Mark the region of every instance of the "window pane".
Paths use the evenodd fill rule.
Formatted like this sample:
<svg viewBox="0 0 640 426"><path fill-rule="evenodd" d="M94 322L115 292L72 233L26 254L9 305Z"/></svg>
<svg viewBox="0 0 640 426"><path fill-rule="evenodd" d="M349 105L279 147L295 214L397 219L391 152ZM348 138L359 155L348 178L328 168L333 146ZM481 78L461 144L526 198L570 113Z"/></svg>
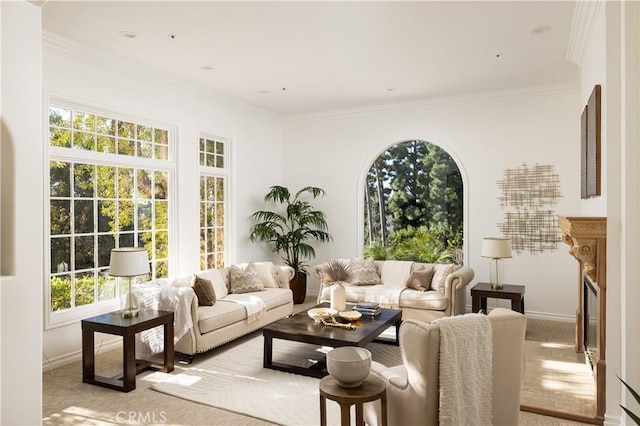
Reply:
<svg viewBox="0 0 640 426"><path fill-rule="evenodd" d="M215 251L215 231L212 229L208 229L207 232L207 244L206 251L210 253Z"/></svg>
<svg viewBox="0 0 640 426"><path fill-rule="evenodd" d="M115 138L113 137L98 135L97 138L97 151L104 153L116 153L115 145L116 146Z"/></svg>
<svg viewBox="0 0 640 426"><path fill-rule="evenodd" d="M116 298L116 278L98 274L98 301L110 300Z"/></svg>
<svg viewBox="0 0 640 426"><path fill-rule="evenodd" d="M136 146L134 141L133 140L117 138L117 144L118 154L131 156L135 156L136 150L135 151Z"/></svg>
<svg viewBox="0 0 640 426"><path fill-rule="evenodd" d="M137 205L138 225L138 229L143 230L148 230L152 229L153 224L152 219L152 205L151 201L146 201L142 202L138 202Z"/></svg>
<svg viewBox="0 0 640 426"><path fill-rule="evenodd" d="M77 131L73 133L73 147L75 148L93 151L95 151L95 136L91 133L86 133Z"/></svg>
<svg viewBox="0 0 640 426"><path fill-rule="evenodd" d="M155 230L163 230L168 229L168 203L163 201L155 201Z"/></svg>
<svg viewBox="0 0 640 426"><path fill-rule="evenodd" d="M98 201L98 232L112 232L116 231L116 205L115 201L107 200L105 201Z"/></svg>
<svg viewBox="0 0 640 426"><path fill-rule="evenodd" d="M150 199L152 195L152 180L153 172L139 169L137 172L137 197L139 198Z"/></svg>
<svg viewBox="0 0 640 426"><path fill-rule="evenodd" d="M153 140L153 129L149 127L138 125L137 127L138 129L137 138L142 141L152 142Z"/></svg>
<svg viewBox="0 0 640 426"><path fill-rule="evenodd" d="M155 271L155 276L158 278L167 278L168 276L168 263L165 261L158 261L160 262L156 262Z"/></svg>
<svg viewBox="0 0 640 426"><path fill-rule="evenodd" d="M219 156L223 156L224 154L224 143L216 141L216 148L215 153L219 155Z"/></svg>
<svg viewBox="0 0 640 426"><path fill-rule="evenodd" d="M51 293L51 309L53 312L71 308L71 274L64 274L66 275L52 276L50 281Z"/></svg>
<svg viewBox="0 0 640 426"><path fill-rule="evenodd" d="M222 178L218 178L216 184L216 199L219 201L224 201L224 179Z"/></svg>
<svg viewBox="0 0 640 426"><path fill-rule="evenodd" d="M155 195L154 193L156 199L167 199L168 187L168 172L163 172L157 171L154 173L155 191Z"/></svg>
<svg viewBox="0 0 640 426"><path fill-rule="evenodd" d="M118 216L119 228L120 231L130 231L134 230L134 205L132 201L124 201L122 200L118 202L119 208L119 212Z"/></svg>
<svg viewBox="0 0 640 426"><path fill-rule="evenodd" d="M224 225L224 204L222 203L216 203L216 221L215 225L219 227L225 226Z"/></svg>
<svg viewBox="0 0 640 426"><path fill-rule="evenodd" d="M200 227L205 227L206 225L206 202L201 202L200 205Z"/></svg>
<svg viewBox="0 0 640 426"><path fill-rule="evenodd" d="M98 267L108 267L110 263L110 254L112 249L115 248L115 235L111 234L107 234L103 235L98 235Z"/></svg>
<svg viewBox="0 0 640 426"><path fill-rule="evenodd" d="M99 133L112 136L115 136L116 133L115 128L115 120L110 118L98 116L96 118L96 131Z"/></svg>
<svg viewBox="0 0 640 426"><path fill-rule="evenodd" d="M71 110L55 107L49 107L49 123L56 126L69 128L71 120Z"/></svg>
<svg viewBox="0 0 640 426"><path fill-rule="evenodd" d="M51 127L49 136L50 142L50 146L53 146L69 148L71 147L71 132L68 130Z"/></svg>
<svg viewBox="0 0 640 426"><path fill-rule="evenodd" d="M207 179L206 186L206 200L209 201L215 201L216 199L215 186L216 178L210 176L205 179Z"/></svg>
<svg viewBox="0 0 640 426"><path fill-rule="evenodd" d="M209 254L207 257L207 268L211 269L212 268L216 268L216 258L215 254Z"/></svg>
<svg viewBox="0 0 640 426"><path fill-rule="evenodd" d="M216 237L217 251L222 252L224 247L224 230L220 228L216 228Z"/></svg>
<svg viewBox="0 0 640 426"><path fill-rule="evenodd" d="M70 249L71 241L70 237L63 237L59 238L51 238L51 273L58 273L70 271L71 256L70 255L71 251Z"/></svg>
<svg viewBox="0 0 640 426"><path fill-rule="evenodd" d="M118 168L118 198L132 199L134 186L133 185L133 169L127 168Z"/></svg>
<svg viewBox="0 0 640 426"><path fill-rule="evenodd" d="M93 212L94 204L93 200L79 200L74 202L74 229L75 233L90 233L94 232L94 216Z"/></svg>
<svg viewBox="0 0 640 426"><path fill-rule="evenodd" d="M168 246L168 232L157 232L155 242L155 258L160 259L164 259L169 257Z"/></svg>
<svg viewBox="0 0 640 426"><path fill-rule="evenodd" d="M71 215L70 208L70 200L52 200L50 203L50 231L51 235L69 234L71 232L70 227L70 219Z"/></svg>
<svg viewBox="0 0 640 426"><path fill-rule="evenodd" d="M75 164L74 169L74 196L79 197L90 198L94 197L94 166L89 164Z"/></svg>
<svg viewBox="0 0 640 426"><path fill-rule="evenodd" d="M95 267L94 262L94 236L81 236L74 238L75 248L74 252L75 256L75 263L74 270L90 269Z"/></svg>
<svg viewBox="0 0 640 426"><path fill-rule="evenodd" d="M119 247L133 247L134 245L134 234L132 233L122 233L120 234L119 235Z"/></svg>
<svg viewBox="0 0 640 426"><path fill-rule="evenodd" d="M218 168L224 168L224 158L221 156L217 156L216 159L216 165L214 165Z"/></svg>
<svg viewBox="0 0 640 426"><path fill-rule="evenodd" d="M138 234L138 239L137 246L146 248L149 253L153 253L153 233L151 232L142 232Z"/></svg>
<svg viewBox="0 0 640 426"><path fill-rule="evenodd" d="M166 145L155 145L155 158L158 159L163 160L167 160L168 158L168 146Z"/></svg>
<svg viewBox="0 0 640 426"><path fill-rule="evenodd" d="M200 269L203 270L207 269L206 257L208 257L205 254L204 256L200 256Z"/></svg>
<svg viewBox="0 0 640 426"><path fill-rule="evenodd" d="M71 195L70 187L71 167L69 163L57 161L50 161L50 197L70 197Z"/></svg>
<svg viewBox="0 0 640 426"><path fill-rule="evenodd" d="M215 141L211 140L207 140L206 143L206 152L209 153L214 153L215 151Z"/></svg>
<svg viewBox="0 0 640 426"><path fill-rule="evenodd" d="M79 112L75 112L73 115L73 128L77 130L87 131L91 132L95 131L95 116L91 114Z"/></svg>
<svg viewBox="0 0 640 426"><path fill-rule="evenodd" d="M95 298L95 287L96 289L94 273L92 272L86 272L82 273L75 274L74 280L75 294L75 306L80 306L90 304L94 302Z"/></svg>
<svg viewBox="0 0 640 426"><path fill-rule="evenodd" d="M215 216L215 204L211 202L207 202L207 215L206 226L211 228L214 224Z"/></svg>
<svg viewBox="0 0 640 426"><path fill-rule="evenodd" d="M206 159L206 165L210 167L215 167L215 155L211 154L207 154Z"/></svg>
<svg viewBox="0 0 640 426"><path fill-rule="evenodd" d="M115 198L115 178L116 168L111 166L102 166L98 165L97 168L97 193L99 198Z"/></svg>
<svg viewBox="0 0 640 426"><path fill-rule="evenodd" d="M202 153L199 154L199 159L200 165L206 165L206 160L205 162L206 154Z"/></svg>
<svg viewBox="0 0 640 426"><path fill-rule="evenodd" d="M120 138L128 138L132 139L135 138L135 124L130 122L118 121L117 126L117 136Z"/></svg>
<svg viewBox="0 0 640 426"><path fill-rule="evenodd" d="M163 144L168 144L168 131L166 130L158 129L154 129L154 140L156 143Z"/></svg>
<svg viewBox="0 0 640 426"><path fill-rule="evenodd" d="M204 151L205 149L205 142L204 138L200 138L199 141L199 149L200 151Z"/></svg>
<svg viewBox="0 0 640 426"><path fill-rule="evenodd" d="M149 159L153 158L154 154L154 148L153 144L149 143L139 142L138 145L138 156L142 158L149 158Z"/></svg>

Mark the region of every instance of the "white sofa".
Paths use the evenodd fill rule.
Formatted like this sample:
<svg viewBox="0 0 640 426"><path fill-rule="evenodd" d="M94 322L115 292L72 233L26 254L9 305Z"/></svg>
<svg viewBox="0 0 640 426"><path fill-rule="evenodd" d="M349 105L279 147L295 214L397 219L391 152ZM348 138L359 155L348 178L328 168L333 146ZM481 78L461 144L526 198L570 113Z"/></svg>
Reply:
<svg viewBox="0 0 640 426"><path fill-rule="evenodd" d="M449 264L433 264L413 262L383 261L376 261L370 260L365 262L373 263L378 277L381 284L376 285L344 283L347 303L364 302L373 287L400 288L398 306L403 312L403 319L416 319L428 322L441 317L464 314L466 310L466 302L467 286L475 276L472 268ZM409 277L388 270L406 263L408 274L428 268L434 268L434 274L425 292L410 288L406 288L406 282ZM330 302L330 288L332 284L325 281L328 262L313 267L314 275L319 279L321 284L317 302ZM349 263L359 259L343 259Z"/></svg>
<svg viewBox="0 0 640 426"><path fill-rule="evenodd" d="M261 291L248 292L241 295L262 299L267 310L257 318L249 318L247 314L249 308L242 304L231 300L235 295L227 292L231 291L230 274L231 266L218 269L212 269L174 278L154 280L135 285L143 308L175 311L174 329L175 333L175 351L189 356L190 361L194 354L205 352L263 327L293 313L293 296L288 284L294 273L293 269L287 266L274 265L270 262L257 262L264 274L260 276L261 280L270 271L271 278L267 277L273 287L266 287ZM200 306L192 286L195 275L212 280L216 295L216 302L211 306ZM244 268L247 264L237 265Z"/></svg>

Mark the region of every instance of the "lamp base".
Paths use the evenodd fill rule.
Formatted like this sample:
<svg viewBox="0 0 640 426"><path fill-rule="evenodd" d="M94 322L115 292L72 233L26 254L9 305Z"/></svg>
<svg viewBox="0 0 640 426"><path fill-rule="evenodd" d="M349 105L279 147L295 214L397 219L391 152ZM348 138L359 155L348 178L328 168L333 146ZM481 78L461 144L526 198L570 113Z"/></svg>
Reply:
<svg viewBox="0 0 640 426"><path fill-rule="evenodd" d="M498 290L503 289L503 284L493 283L491 285L492 289L494 289Z"/></svg>
<svg viewBox="0 0 640 426"><path fill-rule="evenodd" d="M139 309L131 308L127 309L125 309L121 310L121 314L123 318L133 318L138 316L139 314Z"/></svg>

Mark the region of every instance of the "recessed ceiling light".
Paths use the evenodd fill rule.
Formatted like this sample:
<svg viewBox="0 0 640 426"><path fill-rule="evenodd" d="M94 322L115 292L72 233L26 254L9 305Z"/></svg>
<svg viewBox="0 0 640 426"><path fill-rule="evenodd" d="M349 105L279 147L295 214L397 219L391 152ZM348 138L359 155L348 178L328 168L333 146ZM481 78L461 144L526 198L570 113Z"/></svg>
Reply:
<svg viewBox="0 0 640 426"><path fill-rule="evenodd" d="M129 38L135 38L136 36L136 34L130 31L120 31L119 34L124 37Z"/></svg>
<svg viewBox="0 0 640 426"><path fill-rule="evenodd" d="M389 88L387 88L386 91L391 92L395 91L396 89L393 87Z"/></svg>
<svg viewBox="0 0 640 426"><path fill-rule="evenodd" d="M541 35L550 32L552 29L552 27L547 25L543 25L532 29L530 32L532 34L537 35Z"/></svg>
<svg viewBox="0 0 640 426"><path fill-rule="evenodd" d="M202 67L201 68L205 70L213 70L214 68L213 66L207 65L202 65Z"/></svg>
<svg viewBox="0 0 640 426"><path fill-rule="evenodd" d="M262 89L264 90L259 90L259 93L262 94L269 94L270 92L270 90L268 90Z"/></svg>
<svg viewBox="0 0 640 426"><path fill-rule="evenodd" d="M177 35L175 34L169 34L169 38L172 39L172 40L177 38Z"/></svg>

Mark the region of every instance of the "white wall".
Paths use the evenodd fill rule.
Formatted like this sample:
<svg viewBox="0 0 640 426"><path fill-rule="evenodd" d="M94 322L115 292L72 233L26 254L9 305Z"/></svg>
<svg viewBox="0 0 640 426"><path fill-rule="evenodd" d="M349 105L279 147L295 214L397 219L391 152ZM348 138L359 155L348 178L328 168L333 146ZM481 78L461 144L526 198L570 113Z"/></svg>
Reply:
<svg viewBox="0 0 640 426"><path fill-rule="evenodd" d="M184 83L176 82L108 56L74 44L51 34L46 34L43 59L44 73L44 88L46 92L133 116L151 119L177 127L177 201L176 240L171 250L176 256L170 275L190 273L199 269L199 235L198 131L232 139L232 194L230 214L227 218L231 223L233 232L225 237L230 244L228 261L232 263L270 257L269 249L248 242L249 217L261 204L268 187L281 182L281 125L278 118L272 114L235 103L220 100ZM44 331L44 353L54 366L80 357L81 332L79 323Z"/></svg>
<svg viewBox="0 0 640 426"><path fill-rule="evenodd" d="M25 424L32 425L41 423L42 386L41 381L42 281L43 265L42 222L42 155L41 106L42 102L41 81L41 25L40 8L23 1L7 2L0 2L2 23L1 27L2 77L1 97L2 113L1 117L2 131L1 148L2 172L2 279L0 285L0 343L2 350L0 369L1 424L12 425Z"/></svg>
<svg viewBox="0 0 640 426"><path fill-rule="evenodd" d="M363 176L377 155L394 143L414 139L429 141L445 148L459 161L465 181L467 217L465 221L467 250L466 263L476 271L476 281L488 281L488 261L480 256L481 241L484 236L500 235L496 224L503 221L503 211L499 206L497 181L501 179L505 169L538 164L553 165L559 176L561 197L555 210L558 215L573 215L580 211L579 115L574 114L579 109L580 91L576 88L548 88L515 93L498 93L466 99L453 99L377 109L339 112L322 116L293 118L284 122L284 183L292 187L317 184L329 193L317 205L327 213L330 230L335 240L317 248L317 257L312 264L320 263L331 257L345 257L361 255L362 208L359 203ZM559 242L558 249L535 256L525 252L505 261L507 282L526 285L526 309L528 315L574 320L577 303L576 284L576 261L567 254L567 246ZM314 277L309 284L317 292L317 281Z"/></svg>

